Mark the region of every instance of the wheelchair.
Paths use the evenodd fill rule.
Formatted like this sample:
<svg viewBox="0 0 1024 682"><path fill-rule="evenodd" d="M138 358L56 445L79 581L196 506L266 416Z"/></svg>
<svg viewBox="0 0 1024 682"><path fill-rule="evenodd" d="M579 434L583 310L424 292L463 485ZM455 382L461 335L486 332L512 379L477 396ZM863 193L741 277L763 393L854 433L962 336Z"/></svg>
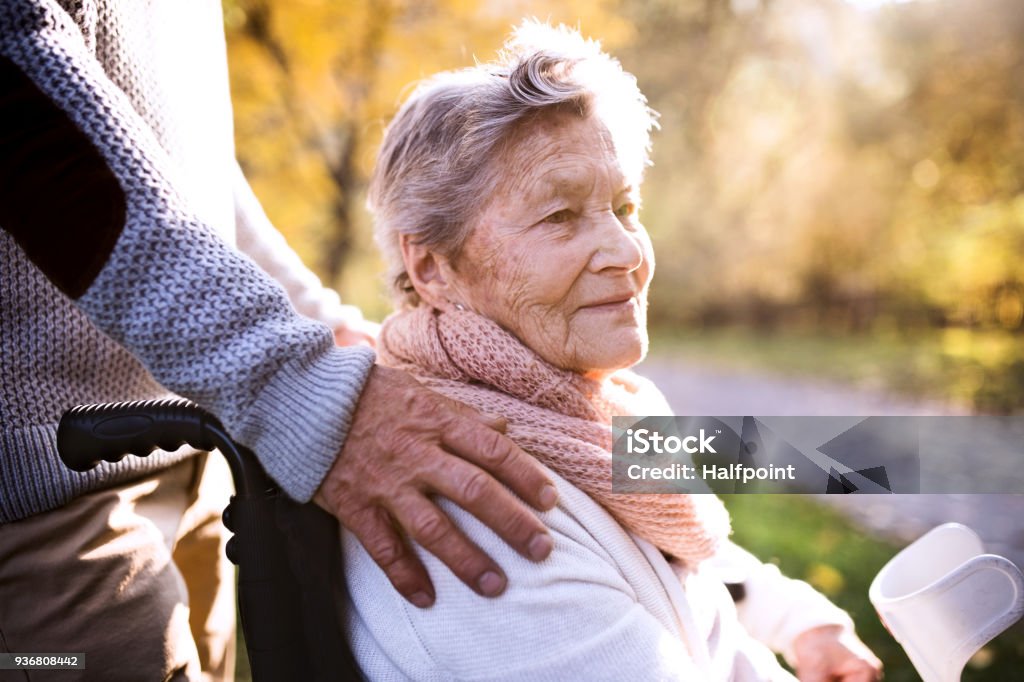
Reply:
<svg viewBox="0 0 1024 682"><path fill-rule="evenodd" d="M339 529L336 519L312 503L300 504L287 497L265 472L253 453L233 441L216 418L190 401L179 399L78 406L66 412L60 422L57 435L59 455L67 467L76 471L88 471L101 461L116 462L128 454L145 457L156 449L172 451L186 444L204 451L216 449L227 459L236 490L222 516L224 524L233 534L226 546L227 557L238 566L237 597L242 629L254 682L309 680L360 680L364 679L344 638L341 614L347 599L343 582Z"/></svg>

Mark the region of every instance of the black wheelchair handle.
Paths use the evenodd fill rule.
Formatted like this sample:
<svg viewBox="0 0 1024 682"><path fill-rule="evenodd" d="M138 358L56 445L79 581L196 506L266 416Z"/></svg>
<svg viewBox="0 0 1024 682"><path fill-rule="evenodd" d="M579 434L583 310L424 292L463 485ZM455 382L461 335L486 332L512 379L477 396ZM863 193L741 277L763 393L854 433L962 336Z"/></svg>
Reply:
<svg viewBox="0 0 1024 682"><path fill-rule="evenodd" d="M60 457L69 468L84 472L102 461L117 462L127 454L145 457L155 449L174 450L186 443L202 451L217 450L227 459L236 491L223 516L227 529L235 533L225 547L229 559L238 565L238 603L255 682L303 680L358 680L363 678L346 643L333 599L334 576L341 575L340 535L335 519L311 503L303 505L288 498L266 474L253 453L233 440L217 419L188 400L159 400L80 406L65 412L58 427L57 441ZM324 557L333 557L332 562L323 563Z"/></svg>
<svg viewBox="0 0 1024 682"><path fill-rule="evenodd" d="M70 469L81 472L90 470L101 461L118 462L127 454L145 457L157 449L172 451L186 444L201 450L209 450L215 447L215 441L211 436L211 427L219 431L222 427L214 417L194 403L184 399L166 399L79 406L67 411L61 418L57 433L57 445L61 458Z"/></svg>

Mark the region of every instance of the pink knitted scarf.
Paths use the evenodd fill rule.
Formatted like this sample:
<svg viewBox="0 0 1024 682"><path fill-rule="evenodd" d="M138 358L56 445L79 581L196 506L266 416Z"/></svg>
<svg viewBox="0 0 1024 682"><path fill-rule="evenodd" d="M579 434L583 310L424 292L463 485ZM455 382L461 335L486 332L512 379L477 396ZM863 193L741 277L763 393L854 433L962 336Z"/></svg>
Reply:
<svg viewBox="0 0 1024 682"><path fill-rule="evenodd" d="M729 517L719 499L711 494L612 494L611 489L612 415L662 415L671 413L661 393L649 381L624 370L601 382L552 366L494 322L470 311L441 312L422 305L411 310L395 313L385 321L377 344L381 363L409 371L432 389L488 413L504 416L508 422L508 435L523 448L602 505L626 529L647 540L665 552L693 566L711 555L729 532Z"/></svg>

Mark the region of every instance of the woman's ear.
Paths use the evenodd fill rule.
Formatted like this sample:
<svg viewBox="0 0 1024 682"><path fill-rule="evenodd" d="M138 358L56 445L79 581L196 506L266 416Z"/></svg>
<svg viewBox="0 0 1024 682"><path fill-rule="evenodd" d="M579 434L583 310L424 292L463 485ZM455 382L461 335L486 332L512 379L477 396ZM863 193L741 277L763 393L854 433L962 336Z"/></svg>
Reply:
<svg viewBox="0 0 1024 682"><path fill-rule="evenodd" d="M426 246L415 242L413 235L400 234L400 246L406 271L415 290L422 300L433 307L444 310L450 308L453 292L450 281L451 269L446 257L435 252Z"/></svg>

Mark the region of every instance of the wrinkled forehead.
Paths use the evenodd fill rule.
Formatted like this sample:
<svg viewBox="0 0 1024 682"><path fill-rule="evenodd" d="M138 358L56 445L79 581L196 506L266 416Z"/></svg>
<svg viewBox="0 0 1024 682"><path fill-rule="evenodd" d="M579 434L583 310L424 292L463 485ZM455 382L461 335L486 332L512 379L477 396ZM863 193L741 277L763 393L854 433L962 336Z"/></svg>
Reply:
<svg viewBox="0 0 1024 682"><path fill-rule="evenodd" d="M623 159L613 134L598 116L558 112L536 118L523 125L512 134L501 150L495 164L497 189L517 193L530 189L532 194L585 194L591 190L595 181L594 161L599 162L617 189L622 186L639 184L639 173L631 174Z"/></svg>

